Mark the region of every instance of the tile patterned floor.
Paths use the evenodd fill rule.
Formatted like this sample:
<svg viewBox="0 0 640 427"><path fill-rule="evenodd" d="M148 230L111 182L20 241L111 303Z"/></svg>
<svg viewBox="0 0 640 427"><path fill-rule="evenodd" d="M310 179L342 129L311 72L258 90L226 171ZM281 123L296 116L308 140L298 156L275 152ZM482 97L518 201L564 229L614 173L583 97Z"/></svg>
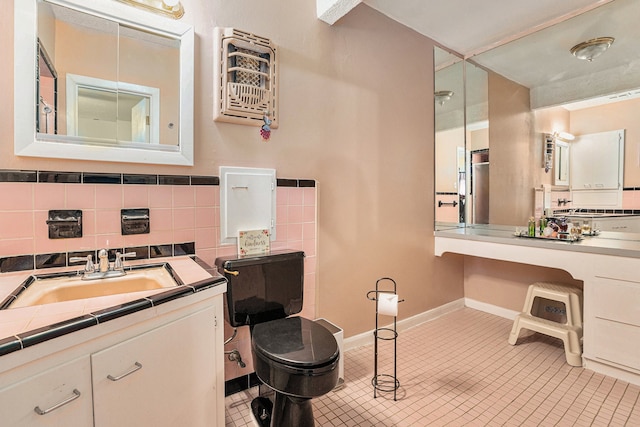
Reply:
<svg viewBox="0 0 640 427"><path fill-rule="evenodd" d="M468 308L464 308L401 333L398 339L398 378L401 385L397 392L397 401L393 401L393 393L380 393L374 400L371 379L373 372L373 345L354 349L345 353L345 386L313 401L316 426L612 426L640 426L640 387L580 368L567 365L561 341L523 330L516 346L510 346L506 341L513 322ZM248 408L249 401L259 393L257 388L226 397L226 427L253 426ZM393 349L380 346L379 373L392 373Z"/></svg>

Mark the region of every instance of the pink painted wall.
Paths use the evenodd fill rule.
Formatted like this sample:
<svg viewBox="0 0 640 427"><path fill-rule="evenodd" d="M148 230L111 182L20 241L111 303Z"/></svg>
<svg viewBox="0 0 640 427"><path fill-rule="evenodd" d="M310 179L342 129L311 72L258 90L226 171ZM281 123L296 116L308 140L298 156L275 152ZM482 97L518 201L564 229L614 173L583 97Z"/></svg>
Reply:
<svg viewBox="0 0 640 427"><path fill-rule="evenodd" d="M218 166L275 167L278 176L317 180L316 313L343 328L347 337L373 329L373 307L365 296L380 276L391 276L398 281L399 291L405 300L400 311L401 320L464 296L461 259L438 259L433 255L434 205L433 52L434 42L361 4L331 27L316 18L316 2L247 0L243 2L183 0L186 13L182 21L195 27L195 164L192 168L128 163L89 162L17 157L13 154L13 42L12 3L0 17L0 55L8 60L0 62L0 91L6 99L0 106L0 169L15 169L199 175L218 175ZM213 122L213 27L233 27L268 37L277 45L279 54L280 124L265 144L256 127Z"/></svg>

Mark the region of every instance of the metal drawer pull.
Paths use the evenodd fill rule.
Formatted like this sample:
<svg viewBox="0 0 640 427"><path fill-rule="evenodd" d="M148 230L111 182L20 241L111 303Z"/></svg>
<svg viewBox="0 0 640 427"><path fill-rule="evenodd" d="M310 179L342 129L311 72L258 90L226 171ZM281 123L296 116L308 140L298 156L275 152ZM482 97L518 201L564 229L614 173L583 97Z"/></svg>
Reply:
<svg viewBox="0 0 640 427"><path fill-rule="evenodd" d="M130 370L119 376L115 377L109 374L107 378L112 381L118 381L139 370L142 369L142 364L138 362L135 362L135 366Z"/></svg>
<svg viewBox="0 0 640 427"><path fill-rule="evenodd" d="M65 400L47 409L43 410L38 406L35 407L34 410L38 415L45 415L71 402L77 399L81 396L81 393L76 389L74 389L73 392L73 396L72 396Z"/></svg>
<svg viewBox="0 0 640 427"><path fill-rule="evenodd" d="M228 274L235 275L233 276L237 276L239 275L239 271L234 271L226 269L224 269L224 272Z"/></svg>

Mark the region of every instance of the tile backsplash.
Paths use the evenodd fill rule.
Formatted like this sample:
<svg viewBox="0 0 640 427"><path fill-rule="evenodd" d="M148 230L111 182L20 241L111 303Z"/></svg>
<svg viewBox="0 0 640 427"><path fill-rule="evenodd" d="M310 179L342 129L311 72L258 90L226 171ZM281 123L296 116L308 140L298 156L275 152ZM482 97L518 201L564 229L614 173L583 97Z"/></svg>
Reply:
<svg viewBox="0 0 640 427"><path fill-rule="evenodd" d="M212 267L217 257L237 254L236 245L221 245L220 240L220 208L219 178L214 176L177 176L130 174L0 170L0 272L4 260L20 261L43 268L52 263L64 265L70 256L86 255L100 248L136 250L139 258L193 254ZM315 319L316 245L317 213L315 181L302 179L278 179L276 201L276 241L271 242L272 249L295 249L305 251L305 281L303 310L300 315ZM82 210L82 238L50 239L46 222L49 211L63 209ZM150 233L127 235L121 235L121 209L149 208ZM248 366L240 370L236 363L225 360L226 379L252 372L248 328L242 328L241 334L228 346L240 348ZM228 323L224 329L230 334Z"/></svg>
<svg viewBox="0 0 640 427"><path fill-rule="evenodd" d="M195 254L209 265L214 265L215 257L236 254L236 246L220 244L219 201L219 178L214 176L158 175L2 170L0 176L0 262L8 258L33 259L34 266L39 260L50 258L59 264L60 254L90 253L100 248L116 249L135 248L140 257L162 255ZM272 249L297 249L306 251L305 278L307 283L315 284L316 226L316 181L297 179L278 179L277 196L276 241L272 242ZM49 211L63 209L82 210L82 238L50 239L46 222ZM145 234L121 235L121 209L149 208L150 232ZM314 313L315 287L310 286L305 303L305 312Z"/></svg>

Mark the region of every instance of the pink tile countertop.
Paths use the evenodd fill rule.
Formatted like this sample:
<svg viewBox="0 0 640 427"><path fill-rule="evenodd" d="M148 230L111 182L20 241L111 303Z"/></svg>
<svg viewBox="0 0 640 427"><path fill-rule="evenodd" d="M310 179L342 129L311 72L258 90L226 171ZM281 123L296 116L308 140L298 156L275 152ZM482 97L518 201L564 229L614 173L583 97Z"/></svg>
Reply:
<svg viewBox="0 0 640 427"><path fill-rule="evenodd" d="M0 310L0 343L8 338L15 339L21 334L58 323L138 300L168 291L168 289L156 289L156 290L136 292L55 303L19 308ZM148 260L127 261L127 266L168 263L186 286L214 278L210 273L188 256L183 257L159 258ZM78 267L72 268L54 268L43 270L32 270L0 274L0 301L2 301L14 291L25 280L32 274L45 274L68 271L77 271ZM225 282L220 275L220 281Z"/></svg>

